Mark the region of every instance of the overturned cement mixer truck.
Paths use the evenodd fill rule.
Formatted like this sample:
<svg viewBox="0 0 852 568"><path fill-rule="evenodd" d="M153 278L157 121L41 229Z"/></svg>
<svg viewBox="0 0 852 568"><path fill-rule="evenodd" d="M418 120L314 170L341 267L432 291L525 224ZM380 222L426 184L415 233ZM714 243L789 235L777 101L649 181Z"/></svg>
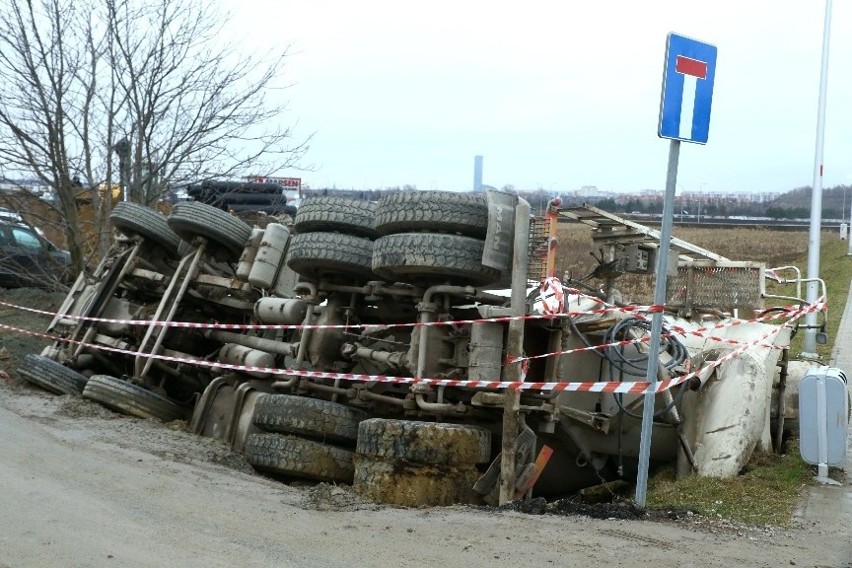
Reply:
<svg viewBox="0 0 852 568"><path fill-rule="evenodd" d="M112 214L114 245L92 274L81 274L47 331L56 339L41 354L28 356L19 369L24 377L55 392L76 392L125 413L164 420L189 419L193 432L227 441L258 470L274 476L346 483L371 499L403 505L506 502L525 495L564 496L589 486L636 477L645 391L655 392L650 451L651 464L676 463L679 475L735 476L755 450L780 445L789 380L787 350L793 325L804 313L824 308L801 300L801 278L793 267L769 269L761 263L732 260L673 238L665 306L630 304L616 285L623 274L654 276L660 233L590 206L561 208L555 199L541 216L531 215L529 205L513 193L393 192L376 202L328 196L306 198L293 219L259 215L252 225L229 213L198 202L178 202L167 216L133 203L120 203ZM558 222L585 223L601 251L598 283L581 288L554 274L556 256L576 253L556 246ZM650 343L651 313L664 312L661 339ZM789 296L767 294L766 279L795 287ZM658 362L658 382L646 383L649 356ZM775 296L783 307L766 308L765 301Z"/></svg>

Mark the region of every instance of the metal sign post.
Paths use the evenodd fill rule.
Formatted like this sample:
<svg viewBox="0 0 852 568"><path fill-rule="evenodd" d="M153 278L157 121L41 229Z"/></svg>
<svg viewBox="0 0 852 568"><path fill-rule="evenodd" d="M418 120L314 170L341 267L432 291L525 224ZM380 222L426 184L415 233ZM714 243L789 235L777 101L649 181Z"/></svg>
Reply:
<svg viewBox="0 0 852 568"><path fill-rule="evenodd" d="M710 114L715 73L717 50L715 46L670 33L667 42L660 112L659 137L671 139L667 171L666 188L660 240L660 249L657 256L654 304L659 307L665 304L668 267L680 146L681 141L704 144L708 141ZM644 507L646 502L651 438L653 422L663 316L661 311L653 313L646 378L650 385L645 395L643 412L635 502Z"/></svg>

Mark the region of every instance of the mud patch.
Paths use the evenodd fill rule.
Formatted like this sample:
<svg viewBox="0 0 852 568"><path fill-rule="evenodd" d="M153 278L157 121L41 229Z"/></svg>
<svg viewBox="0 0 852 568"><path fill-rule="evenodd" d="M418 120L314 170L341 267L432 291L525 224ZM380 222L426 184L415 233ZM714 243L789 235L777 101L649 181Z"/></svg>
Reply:
<svg viewBox="0 0 852 568"><path fill-rule="evenodd" d="M37 335L27 334L24 330L40 333L44 332L51 320L51 316L19 309L23 307L55 313L65 297L65 292L52 292L32 288L0 289L2 300L10 305L0 307L0 321L16 329L0 329L0 369L11 375L10 385L19 386L24 382L17 374L17 369L20 362L27 354L39 354L51 340Z"/></svg>
<svg viewBox="0 0 852 568"><path fill-rule="evenodd" d="M55 414L73 418L95 418L108 420L117 418L121 416L92 401L83 398L67 396L60 401L56 409Z"/></svg>
<svg viewBox="0 0 852 568"><path fill-rule="evenodd" d="M540 497L535 499L513 501L500 507L501 510L510 510L533 515L583 516L598 519L639 520L668 521L694 520L698 516L695 512L688 510L662 509L645 509L628 500L624 500L607 503L587 503L578 497L567 498L549 502Z"/></svg>
<svg viewBox="0 0 852 568"><path fill-rule="evenodd" d="M355 493L349 488L322 482L306 490L301 504L302 508L309 510L344 512L342 511L379 510L381 506L365 499Z"/></svg>
<svg viewBox="0 0 852 568"><path fill-rule="evenodd" d="M227 449L226 451L210 451L207 456L207 460L213 463L220 465L245 473L254 475L256 473L254 469L246 460L242 455Z"/></svg>
<svg viewBox="0 0 852 568"><path fill-rule="evenodd" d="M198 437L188 431L186 423L179 421L163 424L154 421L138 420L137 425L150 431L147 447L143 448L150 453L168 461L189 464L203 462L217 464L244 473L255 475L255 469L246 461L243 456L233 451L230 446L217 439Z"/></svg>
<svg viewBox="0 0 852 568"><path fill-rule="evenodd" d="M669 523L716 535L726 535L730 537L771 538L783 533L779 528L771 526L753 526L742 523L734 522L718 517L703 516L689 509L645 509L628 500L608 503L585 503L578 496L550 502L541 497L527 500L512 501L496 509L505 510L533 515L579 516L602 520L616 520L649 521L659 523Z"/></svg>

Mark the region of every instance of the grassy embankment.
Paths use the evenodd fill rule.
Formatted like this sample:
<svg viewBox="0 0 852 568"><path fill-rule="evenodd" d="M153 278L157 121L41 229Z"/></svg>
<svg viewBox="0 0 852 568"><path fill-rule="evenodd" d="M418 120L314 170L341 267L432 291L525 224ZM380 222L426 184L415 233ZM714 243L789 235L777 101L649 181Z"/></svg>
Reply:
<svg viewBox="0 0 852 568"><path fill-rule="evenodd" d="M813 468L800 459L796 442L792 440L785 455L755 455L740 475L725 479L693 477L675 480L671 471L659 472L649 483L648 506L656 508L689 509L706 516L720 517L755 525L773 524L783 526L790 522L801 497L802 489L812 481ZM675 228L674 236L732 259L762 261L769 267L798 266L804 276L807 272L808 231L785 232L756 228L718 229ZM821 237L820 276L825 280L828 292L829 317L826 328L829 334L829 343L817 346L818 356L828 365L852 278L852 257L847 256L848 246L835 232L824 232ZM562 265L558 266L559 274L567 270L577 277L587 275L597 264L589 253L594 251L587 229L574 225L560 226L560 249L578 252L567 257L563 254ZM802 333L797 333L793 340L789 355L795 359L802 351Z"/></svg>

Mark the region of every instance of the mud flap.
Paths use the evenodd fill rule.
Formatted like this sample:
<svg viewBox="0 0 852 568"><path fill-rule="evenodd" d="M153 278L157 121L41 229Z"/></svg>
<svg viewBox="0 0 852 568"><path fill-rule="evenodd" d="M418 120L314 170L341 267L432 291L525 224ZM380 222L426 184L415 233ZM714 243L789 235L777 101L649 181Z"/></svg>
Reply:
<svg viewBox="0 0 852 568"><path fill-rule="evenodd" d="M502 271L503 276L502 280L510 282L512 277L509 269L512 259L514 240L515 208L518 200L517 196L509 193L489 190L486 194L488 206L488 223L482 259L482 265Z"/></svg>
<svg viewBox="0 0 852 568"><path fill-rule="evenodd" d="M213 380L204 391L195 406L189 430L198 435L212 437L227 442L236 452L241 452L249 434L261 432L252 422L256 400L259 394L269 391L258 381L243 381L231 374Z"/></svg>

